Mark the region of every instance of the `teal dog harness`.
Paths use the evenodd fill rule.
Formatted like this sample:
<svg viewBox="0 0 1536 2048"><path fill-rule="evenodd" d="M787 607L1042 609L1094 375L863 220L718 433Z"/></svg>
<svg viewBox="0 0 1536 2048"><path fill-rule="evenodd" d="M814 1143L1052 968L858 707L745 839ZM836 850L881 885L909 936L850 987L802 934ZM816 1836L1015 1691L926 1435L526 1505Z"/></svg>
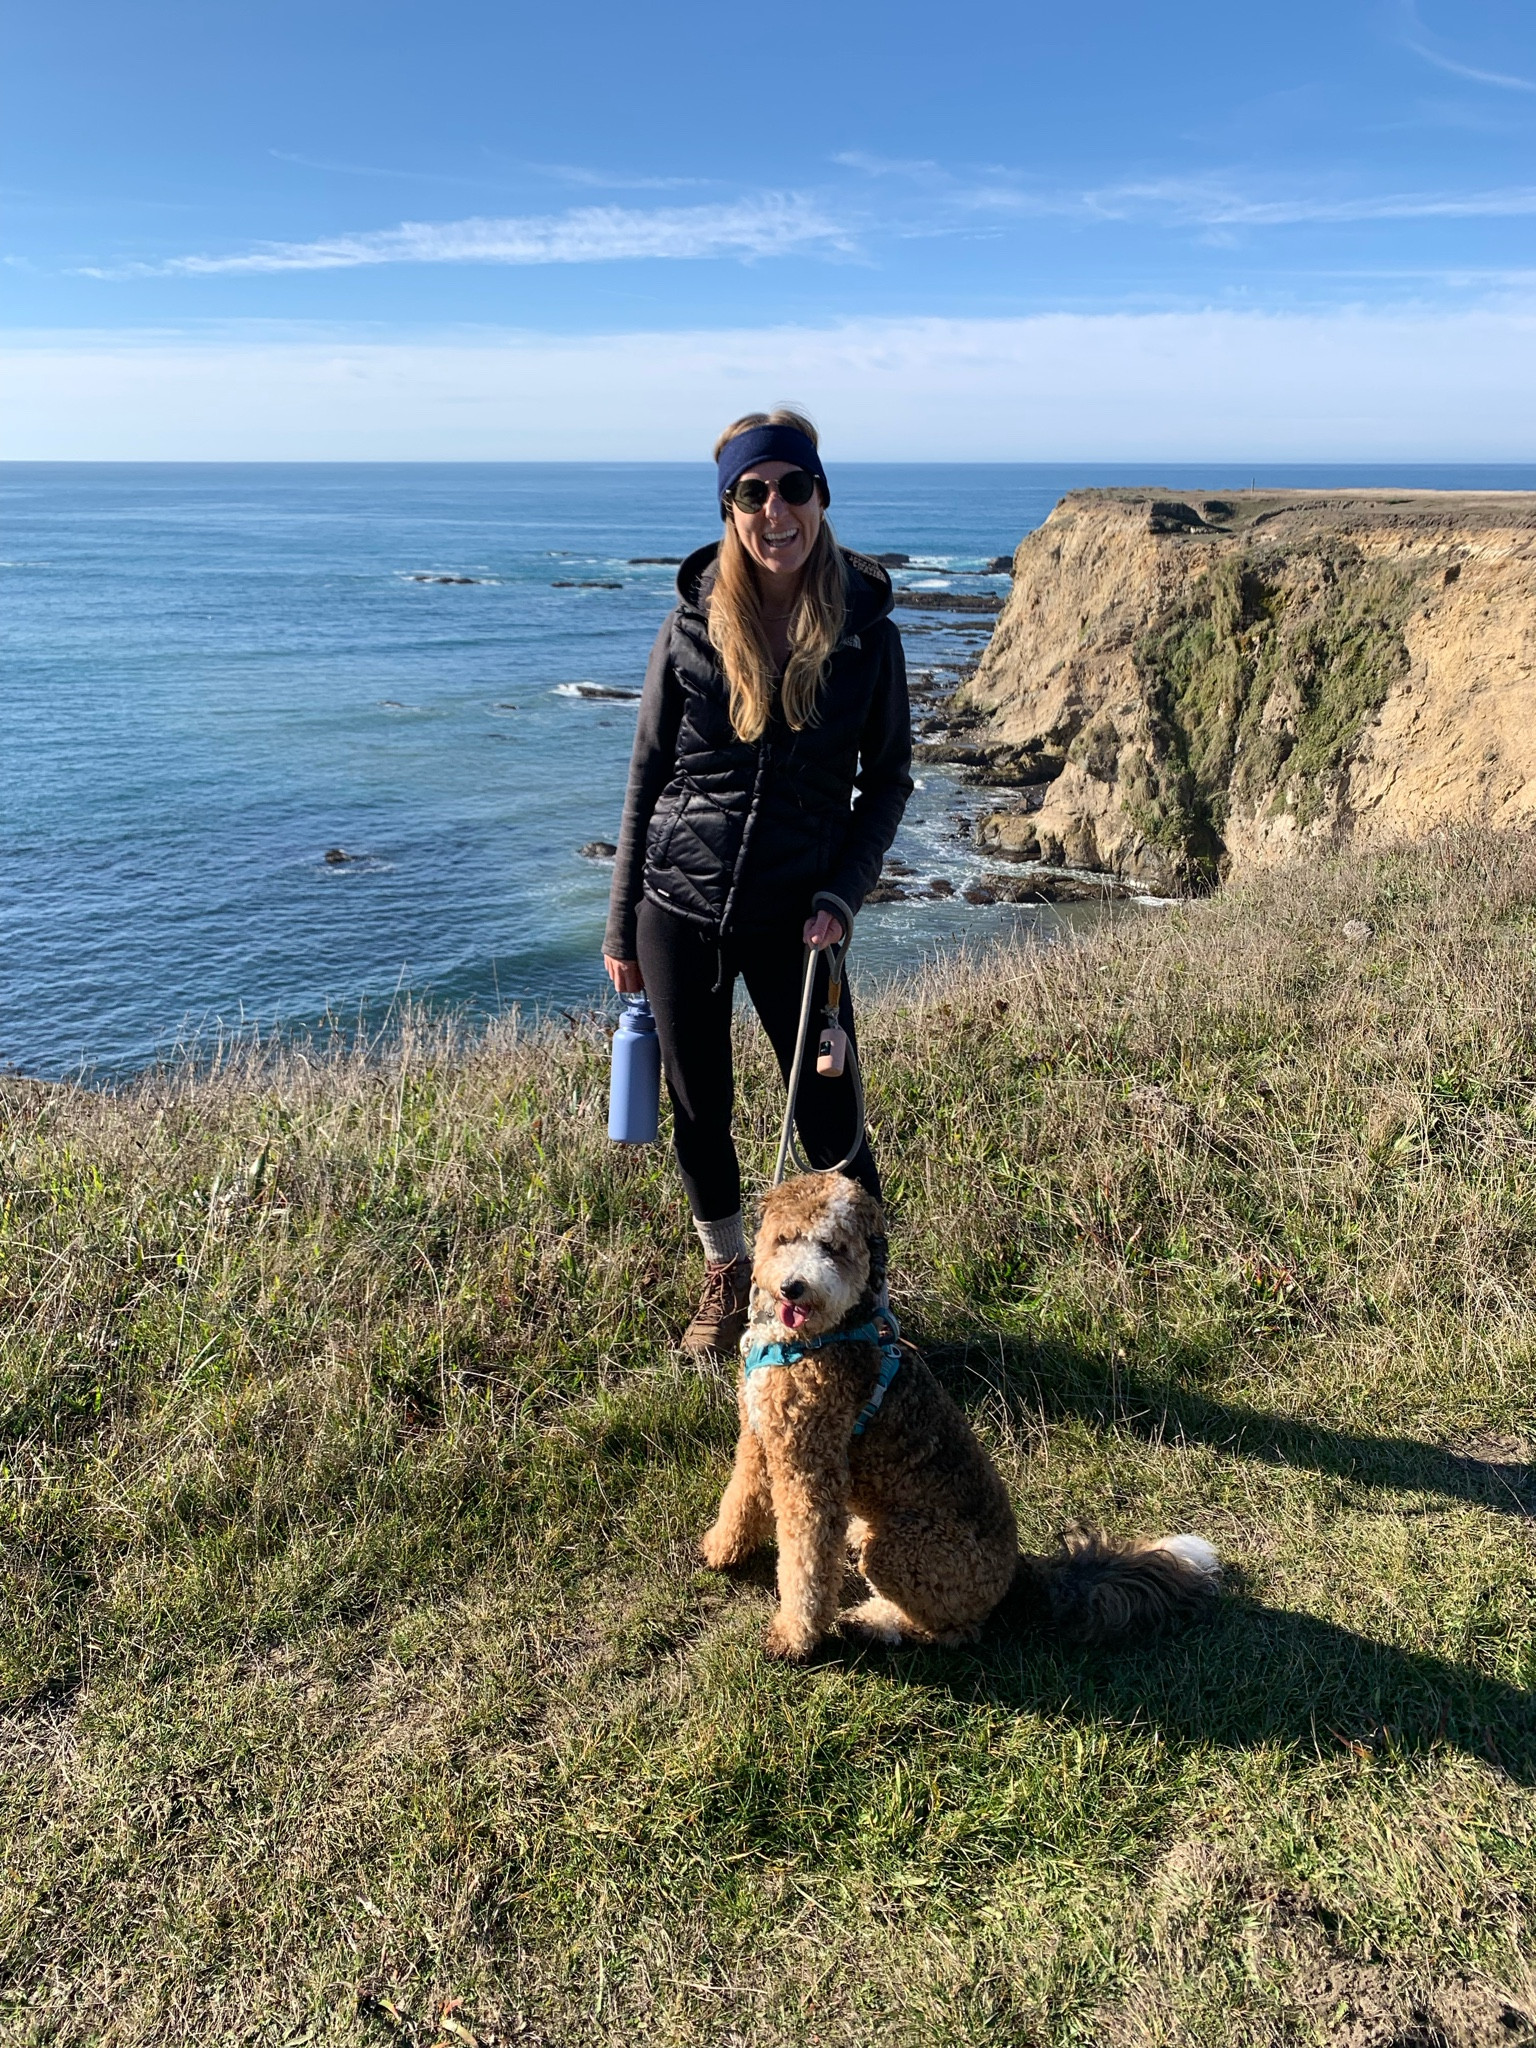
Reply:
<svg viewBox="0 0 1536 2048"><path fill-rule="evenodd" d="M745 1376L763 1368L791 1365L812 1351L833 1342L875 1342L881 1351L881 1368L873 1393L854 1423L852 1434L858 1437L876 1416L900 1367L899 1327L893 1314L885 1310L883 1319L890 1324L890 1337L883 1336L878 1322L872 1319L852 1329L827 1333L821 1336L781 1343L756 1344L743 1348Z"/></svg>

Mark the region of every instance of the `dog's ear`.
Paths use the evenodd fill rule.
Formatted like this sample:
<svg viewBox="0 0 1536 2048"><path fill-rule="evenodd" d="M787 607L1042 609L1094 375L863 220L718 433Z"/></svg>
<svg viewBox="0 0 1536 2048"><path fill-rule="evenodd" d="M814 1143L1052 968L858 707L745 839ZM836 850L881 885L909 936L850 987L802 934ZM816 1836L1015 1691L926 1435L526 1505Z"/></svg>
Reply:
<svg viewBox="0 0 1536 2048"><path fill-rule="evenodd" d="M878 1236L883 1238L885 1231L884 1209L878 1199L860 1184L844 1176L843 1184L852 1197L860 1229L867 1238L872 1240Z"/></svg>
<svg viewBox="0 0 1536 2048"><path fill-rule="evenodd" d="M878 1298L886 1284L888 1268L888 1241L882 1229L870 1233L867 1239L869 1258L869 1287L872 1294Z"/></svg>

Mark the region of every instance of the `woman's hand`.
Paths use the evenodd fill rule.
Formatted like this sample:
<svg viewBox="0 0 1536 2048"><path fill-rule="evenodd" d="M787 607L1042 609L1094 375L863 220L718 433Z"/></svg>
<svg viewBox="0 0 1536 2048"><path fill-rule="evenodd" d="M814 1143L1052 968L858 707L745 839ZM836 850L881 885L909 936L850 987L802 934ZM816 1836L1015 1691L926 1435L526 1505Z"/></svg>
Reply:
<svg viewBox="0 0 1536 2048"><path fill-rule="evenodd" d="M805 925L803 935L804 944L815 950L821 950L840 943L844 935L843 924L829 912L819 911Z"/></svg>
<svg viewBox="0 0 1536 2048"><path fill-rule="evenodd" d="M644 988L643 976L638 962L633 960L620 960L604 954L604 966L616 991L622 994L642 993Z"/></svg>

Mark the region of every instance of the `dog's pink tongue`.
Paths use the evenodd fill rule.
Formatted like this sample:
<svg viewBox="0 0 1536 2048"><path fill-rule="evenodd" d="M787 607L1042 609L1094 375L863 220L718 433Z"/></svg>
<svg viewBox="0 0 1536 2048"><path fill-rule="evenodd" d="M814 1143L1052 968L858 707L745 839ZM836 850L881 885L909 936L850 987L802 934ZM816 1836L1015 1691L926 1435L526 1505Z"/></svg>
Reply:
<svg viewBox="0 0 1536 2048"><path fill-rule="evenodd" d="M798 1329L807 1321L809 1311L799 1303L785 1301L781 1303L780 1312L781 1318L786 1327L792 1330Z"/></svg>

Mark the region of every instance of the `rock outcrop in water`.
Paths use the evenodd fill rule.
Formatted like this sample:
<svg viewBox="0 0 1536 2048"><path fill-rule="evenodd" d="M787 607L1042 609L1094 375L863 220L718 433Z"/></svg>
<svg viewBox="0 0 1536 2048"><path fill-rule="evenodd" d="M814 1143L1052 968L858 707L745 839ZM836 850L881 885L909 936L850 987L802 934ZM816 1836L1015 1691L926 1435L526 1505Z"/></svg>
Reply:
<svg viewBox="0 0 1536 2048"><path fill-rule="evenodd" d="M1015 785L1015 797L977 827L978 845L1020 859L1112 870L1160 889L1204 887L1230 868L1318 846L1413 837L1452 819L1523 825L1536 819L1536 495L1405 492L1255 492L1177 499L1145 491L1100 490L1071 493L1016 552L1012 594L955 719L988 780Z"/></svg>

